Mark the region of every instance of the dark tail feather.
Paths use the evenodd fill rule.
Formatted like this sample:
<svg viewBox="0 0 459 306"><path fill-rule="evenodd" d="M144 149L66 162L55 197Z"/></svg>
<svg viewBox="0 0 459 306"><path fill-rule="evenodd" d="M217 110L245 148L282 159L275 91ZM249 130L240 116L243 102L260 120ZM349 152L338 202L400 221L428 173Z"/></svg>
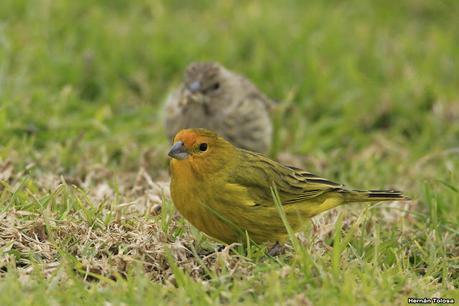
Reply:
<svg viewBox="0 0 459 306"><path fill-rule="evenodd" d="M344 194L345 202L357 202L378 201L382 201L405 200L409 200L409 198L403 195L402 192L394 190L370 190L366 191L356 190L352 190Z"/></svg>

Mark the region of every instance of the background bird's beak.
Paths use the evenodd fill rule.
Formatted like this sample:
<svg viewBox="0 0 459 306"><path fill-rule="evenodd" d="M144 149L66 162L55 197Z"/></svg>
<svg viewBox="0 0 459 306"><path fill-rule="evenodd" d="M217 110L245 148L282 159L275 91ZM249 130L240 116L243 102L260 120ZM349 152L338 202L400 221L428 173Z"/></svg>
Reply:
<svg viewBox="0 0 459 306"><path fill-rule="evenodd" d="M187 86L188 90L192 93L196 93L197 92L201 89L201 85L200 81L195 81L193 82Z"/></svg>
<svg viewBox="0 0 459 306"><path fill-rule="evenodd" d="M187 152L183 142L181 141L176 141L178 142L174 143L168 154L168 156L169 156L176 159L181 160L187 159L189 155L189 153Z"/></svg>

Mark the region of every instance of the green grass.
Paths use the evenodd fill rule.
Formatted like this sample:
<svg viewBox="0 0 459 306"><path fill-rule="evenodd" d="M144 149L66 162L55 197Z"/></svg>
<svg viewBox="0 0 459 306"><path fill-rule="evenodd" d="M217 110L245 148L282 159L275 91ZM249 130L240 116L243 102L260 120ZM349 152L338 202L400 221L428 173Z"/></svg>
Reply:
<svg viewBox="0 0 459 306"><path fill-rule="evenodd" d="M2 0L0 6L0 305L88 304L101 305L181 304L338 305L405 305L408 297L447 297L459 300L459 60L459 3L455 1L267 1L256 3L233 1L134 1L52 1ZM190 61L213 59L253 80L269 96L284 103L285 112L279 119L279 158L356 188L399 188L412 198L413 202L339 208L318 217L287 246L286 253L273 259L265 256L266 246L232 246L219 253L212 253L218 244L197 231L176 214L167 191L167 142L161 122L162 103L169 90L179 83L184 69ZM160 216L153 213L156 204L165 204Z"/></svg>

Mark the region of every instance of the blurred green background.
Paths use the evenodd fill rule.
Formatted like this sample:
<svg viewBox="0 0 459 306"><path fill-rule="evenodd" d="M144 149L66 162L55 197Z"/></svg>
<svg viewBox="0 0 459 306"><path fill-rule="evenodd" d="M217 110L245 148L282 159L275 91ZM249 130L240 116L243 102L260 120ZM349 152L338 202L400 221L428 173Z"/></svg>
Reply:
<svg viewBox="0 0 459 306"><path fill-rule="evenodd" d="M185 67L194 60L217 60L228 68L245 75L270 97L285 105L279 128L279 148L321 175L360 188L399 188L419 202L420 223L412 228L422 233L433 219L450 228L443 232L457 247L459 139L459 2L454 0L324 1L121 1L101 1L1 0L0 5L0 162L11 164L15 173L28 176L40 186L40 179L48 174L61 175L71 181L83 180L95 167L110 169L115 177L135 175L140 167L145 167L154 178L168 168L166 154L169 144L164 134L161 118L162 103L170 90L179 84ZM438 262L447 262L439 254ZM383 233L390 232L391 228L383 228Z"/></svg>
<svg viewBox="0 0 459 306"><path fill-rule="evenodd" d="M362 147L372 143L372 135L381 133L399 146L412 149L415 157L459 144L459 59L459 36L458 5L456 1L266 1L260 2L214 1L45 1L5 0L0 3L0 127L2 144L43 150L59 143L56 153L72 145L72 140L82 138L75 150L82 154L89 149L97 150L107 146L109 159L136 152L129 150L129 146L153 145L165 141L159 117L162 101L171 87L179 81L186 65L195 60L216 60L253 80L269 96L279 101L290 99L294 102L294 109L283 121L283 142L289 150L305 153L342 147Z"/></svg>

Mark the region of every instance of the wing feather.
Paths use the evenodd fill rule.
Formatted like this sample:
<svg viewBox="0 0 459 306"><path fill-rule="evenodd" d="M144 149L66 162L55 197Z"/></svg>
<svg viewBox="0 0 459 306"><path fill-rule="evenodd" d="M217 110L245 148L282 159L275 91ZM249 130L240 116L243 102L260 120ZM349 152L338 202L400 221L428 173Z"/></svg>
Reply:
<svg viewBox="0 0 459 306"><path fill-rule="evenodd" d="M241 157L241 169L237 169L231 176L232 182L245 187L250 191L250 196L257 205L269 206L273 205L272 197L270 187L275 185L279 193L280 199L284 205L292 204L302 202L316 198L328 192L338 192L344 190L342 185L320 177L314 174L294 167L290 167L283 165L257 153L240 149Z"/></svg>

